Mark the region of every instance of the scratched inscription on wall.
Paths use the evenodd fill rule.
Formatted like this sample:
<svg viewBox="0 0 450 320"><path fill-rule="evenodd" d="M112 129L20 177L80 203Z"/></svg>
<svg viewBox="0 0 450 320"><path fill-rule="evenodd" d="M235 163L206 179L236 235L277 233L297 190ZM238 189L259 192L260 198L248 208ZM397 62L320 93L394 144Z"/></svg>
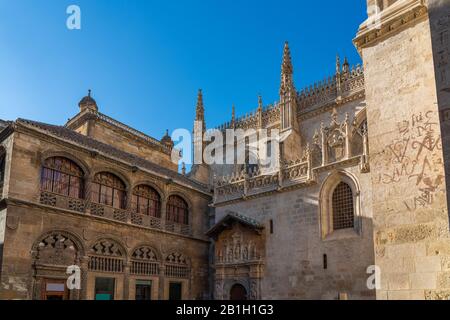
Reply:
<svg viewBox="0 0 450 320"><path fill-rule="evenodd" d="M443 165L442 158L442 144L439 126L436 113L432 111L415 114L409 119L397 123L397 129L398 137L389 144L385 146L384 150L377 158L375 165L379 174L376 178L378 183L386 185L394 185L405 186L404 191L405 199L403 203L407 210L412 211L422 207L426 207L433 204L435 196L443 186L444 180L442 169ZM409 190L417 190L416 193Z"/></svg>

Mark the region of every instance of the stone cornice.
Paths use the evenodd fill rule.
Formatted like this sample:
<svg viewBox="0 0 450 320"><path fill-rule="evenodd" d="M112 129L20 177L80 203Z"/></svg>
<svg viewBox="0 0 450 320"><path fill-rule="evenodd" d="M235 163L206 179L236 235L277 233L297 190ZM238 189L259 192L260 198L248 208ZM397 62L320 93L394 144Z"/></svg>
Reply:
<svg viewBox="0 0 450 320"><path fill-rule="evenodd" d="M384 10L376 16L369 17L360 27L354 42L355 45L360 53L363 48L373 45L382 40L396 33L422 18L426 17L427 12L427 8L424 3L424 0L400 0Z"/></svg>

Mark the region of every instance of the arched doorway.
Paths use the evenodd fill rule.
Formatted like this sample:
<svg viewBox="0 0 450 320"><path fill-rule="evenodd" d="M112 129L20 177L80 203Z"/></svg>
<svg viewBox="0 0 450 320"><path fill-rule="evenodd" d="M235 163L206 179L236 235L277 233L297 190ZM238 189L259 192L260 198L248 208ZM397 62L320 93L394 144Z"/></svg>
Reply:
<svg viewBox="0 0 450 320"><path fill-rule="evenodd" d="M230 291L230 300L233 301L238 301L247 300L247 291L244 286L243 286L240 284L236 284L234 285L233 285Z"/></svg>

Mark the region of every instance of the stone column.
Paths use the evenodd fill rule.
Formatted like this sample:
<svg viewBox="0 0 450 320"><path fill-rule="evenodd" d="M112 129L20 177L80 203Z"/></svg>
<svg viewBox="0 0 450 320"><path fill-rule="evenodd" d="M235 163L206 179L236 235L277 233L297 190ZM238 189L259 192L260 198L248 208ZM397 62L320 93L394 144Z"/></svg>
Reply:
<svg viewBox="0 0 450 320"><path fill-rule="evenodd" d="M166 229L167 213L167 202L168 198L167 196L163 196L161 199L161 229L165 230Z"/></svg>

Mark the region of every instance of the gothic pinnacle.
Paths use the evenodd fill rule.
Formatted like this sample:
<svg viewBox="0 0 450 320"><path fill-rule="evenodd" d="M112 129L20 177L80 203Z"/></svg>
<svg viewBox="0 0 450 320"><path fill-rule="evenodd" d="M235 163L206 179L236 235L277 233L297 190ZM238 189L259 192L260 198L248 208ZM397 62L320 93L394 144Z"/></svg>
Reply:
<svg viewBox="0 0 450 320"><path fill-rule="evenodd" d="M286 74L292 75L293 73L293 68L291 58L289 45L287 41L285 43L283 55L282 72L282 74L288 75Z"/></svg>
<svg viewBox="0 0 450 320"><path fill-rule="evenodd" d="M202 89L199 89L198 93L196 109L196 120L199 121L204 121L204 109L203 98Z"/></svg>

